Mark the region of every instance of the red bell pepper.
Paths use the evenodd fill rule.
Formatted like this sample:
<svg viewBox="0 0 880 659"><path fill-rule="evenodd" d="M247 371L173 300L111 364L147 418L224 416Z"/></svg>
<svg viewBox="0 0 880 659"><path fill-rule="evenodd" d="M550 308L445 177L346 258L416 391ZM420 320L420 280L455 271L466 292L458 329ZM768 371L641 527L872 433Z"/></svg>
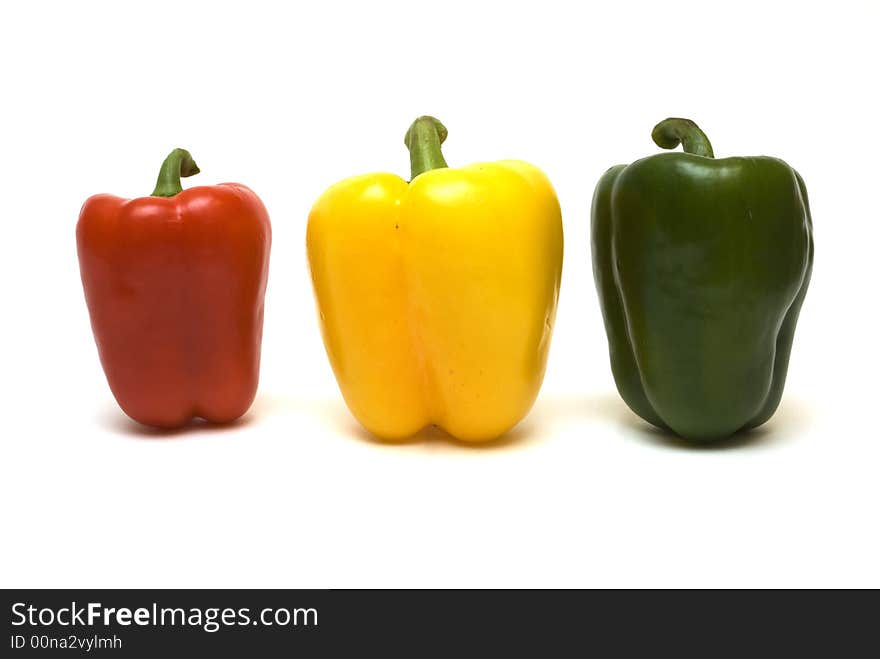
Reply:
<svg viewBox="0 0 880 659"><path fill-rule="evenodd" d="M128 200L103 193L89 198L82 207L76 231L81 276L99 356L113 394L122 409L139 423L164 428L180 427L195 417L218 423L229 422L244 414L254 399L258 383L265 293L272 232L267 211L255 193L243 185L232 183L182 189L180 179L200 172L188 151L176 148L163 163L153 196Z"/></svg>

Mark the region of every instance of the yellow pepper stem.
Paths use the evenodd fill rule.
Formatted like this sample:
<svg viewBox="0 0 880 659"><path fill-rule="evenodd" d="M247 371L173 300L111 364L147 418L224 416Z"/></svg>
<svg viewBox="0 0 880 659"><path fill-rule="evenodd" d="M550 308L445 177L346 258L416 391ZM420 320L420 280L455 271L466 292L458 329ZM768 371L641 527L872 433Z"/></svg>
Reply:
<svg viewBox="0 0 880 659"><path fill-rule="evenodd" d="M410 153L411 173L411 179L415 178L421 173L435 169L448 167L441 150L441 146L448 134L447 129L438 119L430 116L421 116L416 119L409 128L406 133L404 142Z"/></svg>

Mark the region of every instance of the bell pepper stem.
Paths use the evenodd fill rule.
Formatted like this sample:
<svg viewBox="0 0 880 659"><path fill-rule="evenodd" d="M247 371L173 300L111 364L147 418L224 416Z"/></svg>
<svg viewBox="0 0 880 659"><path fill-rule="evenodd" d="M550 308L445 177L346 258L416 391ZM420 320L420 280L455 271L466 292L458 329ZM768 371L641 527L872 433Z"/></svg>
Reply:
<svg viewBox="0 0 880 659"><path fill-rule="evenodd" d="M684 152L710 158L714 158L712 146L706 134L698 127L696 123L688 119L678 118L667 118L656 125L652 132L652 138L657 145L665 149L674 149L681 143Z"/></svg>
<svg viewBox="0 0 880 659"><path fill-rule="evenodd" d="M182 192L181 177L188 177L199 173L199 169L189 152L181 148L175 148L167 157L162 164L154 191L151 196L166 197L172 197Z"/></svg>
<svg viewBox="0 0 880 659"><path fill-rule="evenodd" d="M414 121L406 133L404 142L410 153L411 175L412 180L424 172L435 169L448 167L441 150L441 146L447 136L447 130L439 120L430 116L421 116Z"/></svg>

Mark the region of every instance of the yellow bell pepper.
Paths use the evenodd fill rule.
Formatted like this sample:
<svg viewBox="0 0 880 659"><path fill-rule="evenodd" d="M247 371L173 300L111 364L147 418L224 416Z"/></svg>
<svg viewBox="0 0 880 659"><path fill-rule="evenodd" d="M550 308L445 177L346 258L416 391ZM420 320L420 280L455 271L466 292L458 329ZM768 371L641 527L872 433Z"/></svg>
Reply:
<svg viewBox="0 0 880 659"><path fill-rule="evenodd" d="M307 250L325 348L347 405L359 422L377 437L389 440L407 438L434 423L459 440L478 442L499 437L520 421L532 406L542 382L556 312L563 253L563 236L559 204L548 178L534 166L515 159L448 169L439 147L448 133L441 123L432 117L419 117L408 130L405 142L411 153L412 181L385 172L354 177L331 186L316 202L308 219Z"/></svg>

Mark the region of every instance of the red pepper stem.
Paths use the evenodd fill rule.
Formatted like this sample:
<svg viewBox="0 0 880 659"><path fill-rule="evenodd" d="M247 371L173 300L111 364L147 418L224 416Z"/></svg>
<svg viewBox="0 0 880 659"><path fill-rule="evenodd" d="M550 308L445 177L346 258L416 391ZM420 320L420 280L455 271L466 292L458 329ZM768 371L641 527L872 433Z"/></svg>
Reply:
<svg viewBox="0 0 880 659"><path fill-rule="evenodd" d="M706 134L698 127L696 123L688 119L678 118L668 118L657 124L652 131L652 138L657 145L665 149L674 149L681 143L684 152L710 158L714 158L712 146Z"/></svg>
<svg viewBox="0 0 880 659"><path fill-rule="evenodd" d="M421 116L414 121L406 133L404 142L410 152L411 174L412 180L420 174L433 169L448 167L441 150L441 146L447 136L447 130L439 120L430 116Z"/></svg>
<svg viewBox="0 0 880 659"><path fill-rule="evenodd" d="M188 177L199 173L199 169L189 152L181 148L175 148L167 157L162 164L154 191L151 196L166 197L172 197L182 192L181 177Z"/></svg>

